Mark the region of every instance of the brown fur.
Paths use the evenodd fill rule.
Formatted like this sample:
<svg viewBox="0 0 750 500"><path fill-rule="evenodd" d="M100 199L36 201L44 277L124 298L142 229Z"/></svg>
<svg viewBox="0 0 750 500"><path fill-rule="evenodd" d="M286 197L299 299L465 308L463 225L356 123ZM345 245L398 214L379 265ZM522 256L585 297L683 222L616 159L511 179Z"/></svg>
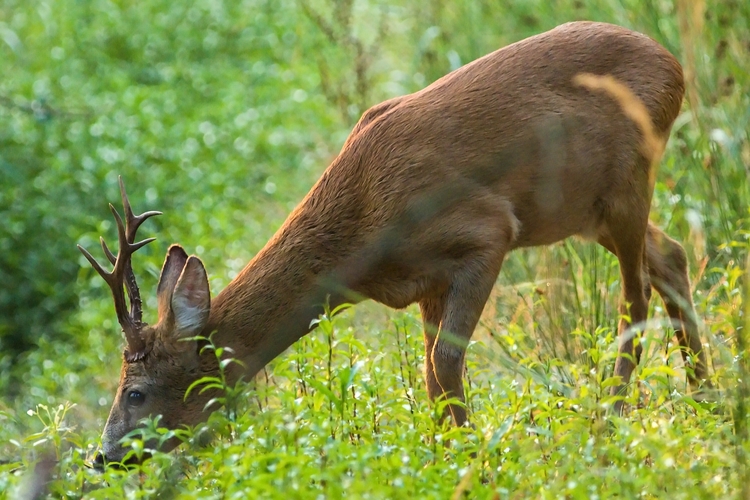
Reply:
<svg viewBox="0 0 750 500"><path fill-rule="evenodd" d="M681 67L672 55L648 37L610 24L575 22L510 45L450 73L423 90L376 105L364 114L335 160L273 238L213 302L202 334L215 333L215 343L232 347L248 370L231 374L231 378L250 377L307 332L327 295L332 305L369 298L397 308L418 302L425 322L427 392L431 400L447 394L463 400L464 352L507 253L516 248L549 244L576 234L592 238L617 255L621 265L624 309L637 329L646 321L649 280L664 299L686 353L698 354L691 381L696 387L707 374L693 309L683 248L647 221L651 199L650 162L642 153L643 135L611 96L574 85L576 74L611 75L629 89L647 108L655 131L664 142L681 106L684 89ZM185 404L181 398L192 379L217 369L208 357L198 358L194 344L175 341L185 335L174 331L174 317L181 317L162 289L174 288L174 271L166 263L158 302L162 318L151 333L153 348L145 360L123 366L120 387L103 437L106 459L119 460L123 453L115 442L143 416L160 413L169 427L194 423L207 417L201 408L207 397L191 396ZM147 404L125 417L127 406L120 397L132 386L148 391ZM638 356L628 322L622 320L620 353ZM618 357L615 372L626 384L634 367L631 357ZM448 411L458 426L468 419L463 405L451 405Z"/></svg>

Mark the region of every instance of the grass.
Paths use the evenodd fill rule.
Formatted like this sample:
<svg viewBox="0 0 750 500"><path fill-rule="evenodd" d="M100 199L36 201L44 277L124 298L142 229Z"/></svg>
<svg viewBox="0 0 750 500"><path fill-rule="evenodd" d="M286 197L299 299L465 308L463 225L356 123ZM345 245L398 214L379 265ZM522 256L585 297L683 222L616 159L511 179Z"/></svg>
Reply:
<svg viewBox="0 0 750 500"><path fill-rule="evenodd" d="M429 406L422 380L422 326L416 307L395 312L369 302L319 321L318 328L269 365L253 384L225 388L228 404L198 428L166 431L153 422L129 443L137 455L149 437L179 435L185 444L171 454L158 454L131 472L89 469L115 390L122 349L108 295L81 257L73 278L75 312L47 331L34 330L36 347L2 369L0 408L0 498L110 498L562 498L750 498L747 305L750 131L750 10L744 1L715 4L626 1L496 2L354 2L347 17L326 1L294 2L198 2L193 6L154 0L132 8L116 2L0 4L1 57L10 67L0 86L0 118L10 125L0 131L2 166L23 172L20 157L36 159L34 177L6 185L63 194L13 198L10 228L16 236L17 216L32 208L48 217L62 211L71 223L31 249L49 244L55 260L74 259L75 242L91 248L99 234L111 235L105 202L116 198L116 173L126 176L133 204L166 212L155 226L161 248L146 249L137 264L147 310L154 310L153 293L163 251L171 241L181 241L206 261L214 294L224 286L269 237L337 151L364 105L417 89L453 68L498 47L575 18L607 20L651 34L678 56L685 66L690 90L656 176L652 219L687 246L698 312L717 390L714 403L696 403L687 391L683 363L658 299L651 301L651 322L640 340L646 348L627 395L629 410L622 418L608 414L615 353L619 275L616 259L596 246L573 240L546 249L517 252L509 257L468 351L467 396L473 427L457 429L438 423L441 404ZM56 111L46 122L23 106L41 103ZM77 214L77 199L87 207L95 200L98 212ZM17 50L8 29L22 42ZM67 198L77 188L82 198ZM49 203L64 198L64 208Z"/></svg>
<svg viewBox="0 0 750 500"><path fill-rule="evenodd" d="M629 397L632 407L627 416L605 418L610 380L596 369L597 362L611 362L614 352L607 336L601 334L588 351L591 364L571 364L552 359L540 360L520 331L472 343L470 350L468 403L474 427L459 429L437 423L441 404L430 409L421 381L421 328L413 311L394 314L384 331L346 326L358 322L358 312L348 311L340 317L321 317L319 328L271 366L255 387L231 388L237 411L216 411L207 424L179 433L186 443L176 454L158 454L134 471L99 473L83 466L96 444L72 425L76 408L39 406L28 416L43 425L43 430L13 444L21 453L18 461L4 465L6 481L13 480L21 488L40 477L32 472L45 457L55 457L49 492L54 496L105 498L123 494L138 498L165 495L228 498L250 494L264 498L408 498L454 498L539 497L612 497L729 498L741 489L741 470L735 462L731 408L697 404L676 388L680 376L658 355L653 355L640 366L634 384L639 390ZM134 454L142 453L144 441L154 435L171 436L152 425L130 443ZM557 375L561 369L568 373L571 383ZM369 332L367 344L358 337Z"/></svg>

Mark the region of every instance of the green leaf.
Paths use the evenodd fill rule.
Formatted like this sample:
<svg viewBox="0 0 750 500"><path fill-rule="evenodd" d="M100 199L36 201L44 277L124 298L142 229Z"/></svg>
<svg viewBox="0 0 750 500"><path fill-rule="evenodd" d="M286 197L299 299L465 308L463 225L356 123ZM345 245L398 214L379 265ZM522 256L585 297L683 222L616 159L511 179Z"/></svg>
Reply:
<svg viewBox="0 0 750 500"><path fill-rule="evenodd" d="M343 409L343 404L342 400L335 395L323 382L314 379L310 379L305 381L312 387L321 393L326 396L327 399L333 403L338 411L341 412Z"/></svg>
<svg viewBox="0 0 750 500"><path fill-rule="evenodd" d="M206 376L197 380L190 384L190 385L186 391L183 400L185 401L194 388L206 384L218 385L222 388L222 383L221 379L217 377Z"/></svg>

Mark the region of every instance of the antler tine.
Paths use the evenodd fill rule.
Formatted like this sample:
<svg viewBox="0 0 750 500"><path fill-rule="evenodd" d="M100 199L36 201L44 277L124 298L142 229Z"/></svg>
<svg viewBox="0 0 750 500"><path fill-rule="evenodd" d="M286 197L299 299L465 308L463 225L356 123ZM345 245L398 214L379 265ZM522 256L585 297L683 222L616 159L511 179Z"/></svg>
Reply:
<svg viewBox="0 0 750 500"><path fill-rule="evenodd" d="M103 238L99 239L106 258L115 266L111 272L105 271L94 257L78 244L78 248L110 287L114 299L117 316L127 340L128 344L129 357L134 360L141 358L145 353L145 342L141 335L142 322L141 299L131 263L132 254L156 238L149 238L138 242L134 242L136 232L141 223L150 217L162 213L154 211L135 216L126 195L123 181L120 176L119 182L125 213L125 222L112 204L109 205L117 226L119 247L117 255L111 252ZM128 312L124 291L127 290L130 307Z"/></svg>
<svg viewBox="0 0 750 500"><path fill-rule="evenodd" d="M133 213L131 205L128 199L123 181L121 175L118 178L125 215L126 223L126 231L129 243L133 243L134 238L138 228L144 221L153 216L162 215L162 213L158 211L149 211L137 216Z"/></svg>
<svg viewBox="0 0 750 500"><path fill-rule="evenodd" d="M154 240L154 238L150 238L136 243L134 242L137 230L144 221L153 216L162 214L157 211L149 211L137 216L134 214L125 189L124 182L120 175L118 179L125 216L125 232L130 251L134 252ZM124 280L131 306L130 313L137 324L140 324L142 316L142 303L135 276L132 270L132 266L126 265Z"/></svg>
<svg viewBox="0 0 750 500"><path fill-rule="evenodd" d="M113 266L116 262L116 257L109 249L103 237L100 237L100 243L105 254L108 259Z"/></svg>
<svg viewBox="0 0 750 500"><path fill-rule="evenodd" d="M132 210L129 210L131 217L123 223L123 220L113 205L111 203L109 207L115 217L118 228L118 235L121 240L127 243L126 247L129 255L130 255L147 244L155 240L155 238L148 238L136 243L133 242L138 226L149 217L156 215L161 215L161 212L151 211L153 212L147 212L136 217L132 216ZM128 225L131 220L137 220L138 222L134 229L130 231L133 226ZM107 248L105 251L112 255ZM108 254L108 258L112 259Z"/></svg>
<svg viewBox="0 0 750 500"><path fill-rule="evenodd" d="M85 248L78 244L77 247L92 266L103 279L109 284L111 280L112 273L105 271L98 262Z"/></svg>
<svg viewBox="0 0 750 500"><path fill-rule="evenodd" d="M115 264L114 269L110 272L104 270L97 260L84 248L80 245L76 245L92 266L108 285L112 293L115 304L116 313L130 347L135 350L142 350L143 346L143 342L137 334L137 326L131 317L128 313L122 286L123 286L122 273L123 275L124 260L117 258ZM105 252L108 258L112 255L107 248ZM106 248L106 245L102 239L103 247ZM132 342L130 337L134 337Z"/></svg>

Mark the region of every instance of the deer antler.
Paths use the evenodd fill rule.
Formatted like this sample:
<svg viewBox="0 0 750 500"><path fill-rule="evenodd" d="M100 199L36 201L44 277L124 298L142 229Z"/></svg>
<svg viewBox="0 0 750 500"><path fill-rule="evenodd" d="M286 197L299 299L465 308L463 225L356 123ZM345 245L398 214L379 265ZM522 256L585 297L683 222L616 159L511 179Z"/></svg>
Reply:
<svg viewBox="0 0 750 500"><path fill-rule="evenodd" d="M105 271L93 256L79 244L79 249L94 268L110 287L114 299L117 316L128 343L127 361L137 361L146 355L146 343L141 334L142 326L142 304L134 273L132 269L131 258L133 253L156 239L150 238L134 243L137 228L147 219L156 215L162 215L157 211L151 211L135 216L128 200L122 178L118 177L125 214L125 224L113 204L109 205L117 224L118 230L119 250L116 256L110 251L103 238L100 238L102 248L107 258L115 266L111 272ZM130 309L128 313L124 290L126 288L130 304Z"/></svg>

